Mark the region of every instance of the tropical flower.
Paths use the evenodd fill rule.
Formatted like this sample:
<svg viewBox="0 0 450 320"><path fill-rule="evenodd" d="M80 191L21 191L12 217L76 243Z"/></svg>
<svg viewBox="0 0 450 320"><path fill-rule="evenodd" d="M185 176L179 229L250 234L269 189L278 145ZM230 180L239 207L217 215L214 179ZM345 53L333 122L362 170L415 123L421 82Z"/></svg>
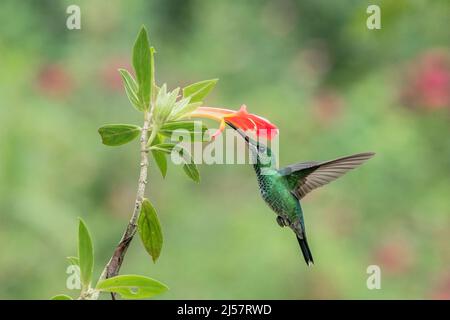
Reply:
<svg viewBox="0 0 450 320"><path fill-rule="evenodd" d="M214 138L223 132L227 123L244 131L250 130L255 132L258 137L264 137L270 140L278 133L277 127L266 119L254 114L248 113L246 105L242 105L239 111L221 108L205 107L200 107L189 114L189 117L198 118L205 118L214 120L220 122L219 129L211 136Z"/></svg>

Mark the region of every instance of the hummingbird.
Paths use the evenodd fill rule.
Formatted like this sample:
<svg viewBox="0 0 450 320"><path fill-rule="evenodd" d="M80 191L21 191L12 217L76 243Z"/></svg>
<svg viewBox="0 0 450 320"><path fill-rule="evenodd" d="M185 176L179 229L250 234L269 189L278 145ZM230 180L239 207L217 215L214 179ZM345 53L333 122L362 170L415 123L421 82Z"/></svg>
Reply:
<svg viewBox="0 0 450 320"><path fill-rule="evenodd" d="M297 239L302 253L306 263L309 266L313 265L314 261L308 244L302 207L300 202L311 191L337 179L349 171L359 166L374 156L374 152L367 152L350 155L327 161L314 161L302 162L290 165L280 169L276 169L276 160L270 148L263 144L250 138L246 133L229 122L225 122L231 127L239 133L244 139L252 157L253 165L257 178L260 193L265 202L276 214L276 221L280 227L289 227L294 233Z"/></svg>

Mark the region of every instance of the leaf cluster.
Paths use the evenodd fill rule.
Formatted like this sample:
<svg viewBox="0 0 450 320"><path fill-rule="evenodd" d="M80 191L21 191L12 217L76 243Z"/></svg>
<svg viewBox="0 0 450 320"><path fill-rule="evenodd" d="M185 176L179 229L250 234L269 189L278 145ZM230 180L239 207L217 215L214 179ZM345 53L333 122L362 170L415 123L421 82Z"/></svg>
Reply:
<svg viewBox="0 0 450 320"><path fill-rule="evenodd" d="M123 82L125 91L132 106L137 110L150 117L149 121L150 127L145 134L147 138L146 145L153 157L163 177L167 175L167 157L174 149L174 142L169 142L170 138L175 131L181 130L189 135L191 141L210 141L206 133L207 128L203 124L198 125L192 120L182 120L203 104L203 100L211 91L219 80L215 79L202 81L189 85L181 89L168 90L166 83L160 87L156 86L155 77L154 56L156 52L150 45L146 29L142 27L134 44L132 61L136 79L128 70L119 69ZM110 146L119 146L130 142L142 135L143 128L137 125L129 124L107 124L98 129L103 144ZM187 176L198 183L200 176L198 169L192 158L186 156L188 151L184 151L183 169ZM180 152L180 147L175 151Z"/></svg>

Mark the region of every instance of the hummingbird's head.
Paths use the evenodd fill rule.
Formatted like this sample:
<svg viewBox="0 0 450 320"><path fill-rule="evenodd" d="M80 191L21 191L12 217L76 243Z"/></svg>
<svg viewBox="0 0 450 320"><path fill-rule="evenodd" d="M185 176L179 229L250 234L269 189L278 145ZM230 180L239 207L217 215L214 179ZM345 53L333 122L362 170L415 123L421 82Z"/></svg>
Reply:
<svg viewBox="0 0 450 320"><path fill-rule="evenodd" d="M247 135L243 130L238 128L231 123L225 121L226 123L242 136L246 143L253 157L255 157L255 163L262 167L268 168L275 164L275 162L272 158L272 150L268 147L262 143L254 140Z"/></svg>

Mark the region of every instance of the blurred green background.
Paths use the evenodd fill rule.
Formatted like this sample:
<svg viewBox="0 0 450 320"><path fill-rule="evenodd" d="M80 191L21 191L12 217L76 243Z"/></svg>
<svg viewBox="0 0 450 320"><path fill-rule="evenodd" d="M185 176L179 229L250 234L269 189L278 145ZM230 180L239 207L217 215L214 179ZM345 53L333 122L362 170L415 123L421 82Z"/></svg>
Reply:
<svg viewBox="0 0 450 320"><path fill-rule="evenodd" d="M216 77L221 79L206 103L236 109L245 102L251 112L265 116L280 127L280 161L282 165L309 160L323 160L362 151L377 151L377 156L366 165L307 197L303 204L315 266L307 269L292 233L277 227L274 215L259 197L253 171L249 165L200 165L202 182L197 185L186 178L180 168L171 165L165 182L152 163L147 194L158 210L166 241L159 261L154 265L137 239L132 243L121 273L139 273L159 279L172 289L160 298L201 299L287 299L450 298L450 107L449 2L445 0L347 1L212 1L198 0L110 1L21 1L3 0L0 5L0 261L0 299L45 299L57 293L76 294L65 288L67 257L76 253L77 216L83 216L94 238L97 276L109 258L131 214L138 175L138 141L117 149L102 145L96 129L104 123L141 123L141 115L129 105L116 69L130 66L131 47L142 23L148 27L152 43L156 48L157 81L173 87ZM72 3L81 6L81 30L66 29L66 7ZM367 5L378 4L381 8L382 30L366 29ZM367 266L379 264L382 273L381 290L367 290Z"/></svg>

